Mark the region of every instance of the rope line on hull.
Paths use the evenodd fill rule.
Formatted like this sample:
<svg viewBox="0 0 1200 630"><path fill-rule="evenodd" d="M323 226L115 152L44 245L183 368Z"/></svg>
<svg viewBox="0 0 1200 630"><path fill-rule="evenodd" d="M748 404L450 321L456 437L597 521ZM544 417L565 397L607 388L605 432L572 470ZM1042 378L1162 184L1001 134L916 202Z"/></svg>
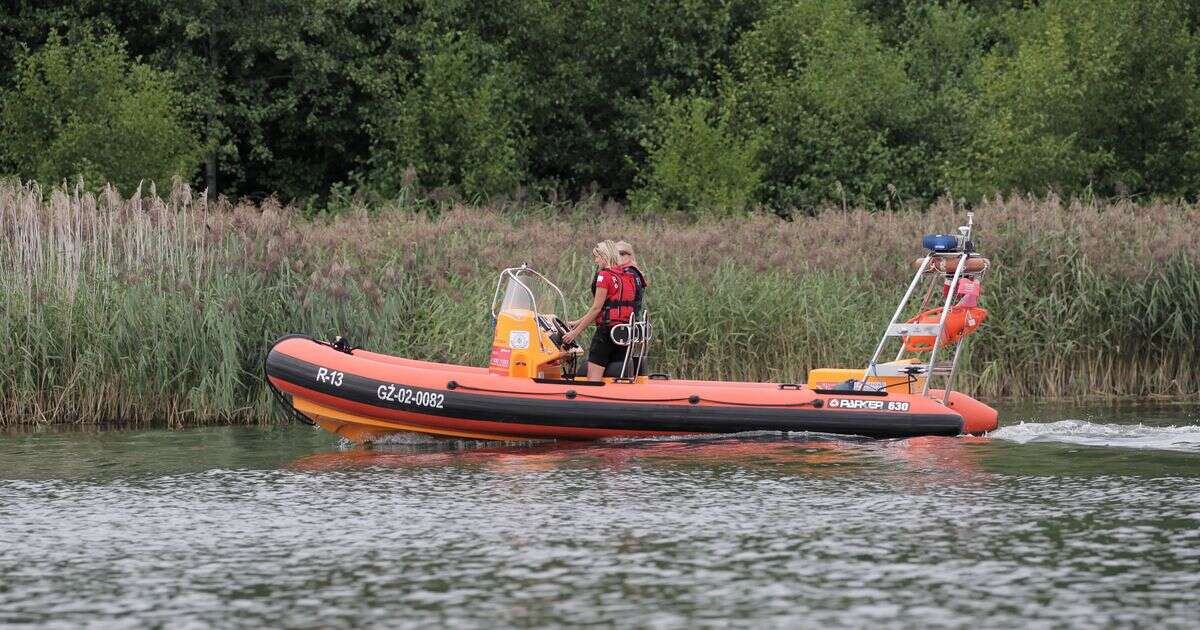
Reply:
<svg viewBox="0 0 1200 630"><path fill-rule="evenodd" d="M604 396L572 390L564 392L527 392L512 390L489 388L467 385L452 380L448 385L448 390L463 389L487 393L497 394L547 396L556 396L563 395L570 399L579 398L586 398L600 401L621 402L634 404L639 403L688 402L695 404L702 402L732 406L757 407L775 407L780 408L810 406L819 408L823 405L820 399L815 399L790 403L758 403L734 401L724 401L698 395L668 397L662 398L641 398L635 399Z"/></svg>

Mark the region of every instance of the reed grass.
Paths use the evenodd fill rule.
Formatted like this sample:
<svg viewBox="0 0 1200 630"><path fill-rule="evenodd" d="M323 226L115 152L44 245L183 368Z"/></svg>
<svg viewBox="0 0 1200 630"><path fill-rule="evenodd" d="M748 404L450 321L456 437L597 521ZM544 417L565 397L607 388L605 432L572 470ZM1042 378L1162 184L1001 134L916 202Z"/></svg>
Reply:
<svg viewBox="0 0 1200 630"><path fill-rule="evenodd" d="M923 233L950 230L962 220L962 208L945 201L924 210L874 214L862 210L834 211L789 223L767 216L688 221L680 218L629 219L614 205L595 202L527 208L394 206L309 219L271 200L258 204L212 200L179 184L163 196L150 189L124 199L111 188L99 193L0 182L0 424L51 422L257 422L273 418L260 369L269 342L290 331L328 338L338 334L377 351L437 361L485 364L491 330L488 307L498 269L526 261L557 279L570 296L572 315L583 311L592 270L586 254L598 238L623 238L636 244L653 280L648 302L658 327L653 369L691 377L802 382L811 366L863 366L905 285ZM992 315L967 349L960 387L981 397L1194 396L1200 389L1197 349L1200 338L1200 249L1191 234L1200 212L1195 204L1072 203L1017 197L987 201L976 208L980 247L996 262L982 299Z"/></svg>

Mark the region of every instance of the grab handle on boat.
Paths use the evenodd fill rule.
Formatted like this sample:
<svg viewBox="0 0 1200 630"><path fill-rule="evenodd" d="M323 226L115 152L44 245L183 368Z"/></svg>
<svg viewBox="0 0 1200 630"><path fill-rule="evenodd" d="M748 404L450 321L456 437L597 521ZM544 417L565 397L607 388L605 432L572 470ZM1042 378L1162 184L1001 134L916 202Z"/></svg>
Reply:
<svg viewBox="0 0 1200 630"><path fill-rule="evenodd" d="M778 385L780 390L798 390L802 387L800 384L790 383L782 383Z"/></svg>

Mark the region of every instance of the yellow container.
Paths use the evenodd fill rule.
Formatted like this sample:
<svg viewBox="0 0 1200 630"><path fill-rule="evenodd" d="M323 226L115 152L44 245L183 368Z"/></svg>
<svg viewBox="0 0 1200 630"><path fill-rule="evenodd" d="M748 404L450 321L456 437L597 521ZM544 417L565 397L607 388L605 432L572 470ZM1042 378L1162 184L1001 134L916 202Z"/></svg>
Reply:
<svg viewBox="0 0 1200 630"><path fill-rule="evenodd" d="M865 368L817 368L809 371L807 385L814 389L832 389L838 384L851 379L862 380ZM926 378L922 375L914 378L907 375L895 376L873 376L867 379L867 383L882 383L888 391L896 393L918 393L924 386ZM921 363L916 359L908 359L888 364L880 364L880 368L887 366L900 366Z"/></svg>

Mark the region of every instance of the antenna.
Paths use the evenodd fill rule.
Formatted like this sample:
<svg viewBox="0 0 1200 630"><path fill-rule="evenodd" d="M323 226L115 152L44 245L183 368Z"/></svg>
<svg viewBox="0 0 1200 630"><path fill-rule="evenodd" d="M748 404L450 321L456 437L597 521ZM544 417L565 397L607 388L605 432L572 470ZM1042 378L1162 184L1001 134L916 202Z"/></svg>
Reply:
<svg viewBox="0 0 1200 630"><path fill-rule="evenodd" d="M974 212L967 212L967 225L961 226L957 229L960 235L960 246L965 246L966 242L970 239L973 228L973 224Z"/></svg>

